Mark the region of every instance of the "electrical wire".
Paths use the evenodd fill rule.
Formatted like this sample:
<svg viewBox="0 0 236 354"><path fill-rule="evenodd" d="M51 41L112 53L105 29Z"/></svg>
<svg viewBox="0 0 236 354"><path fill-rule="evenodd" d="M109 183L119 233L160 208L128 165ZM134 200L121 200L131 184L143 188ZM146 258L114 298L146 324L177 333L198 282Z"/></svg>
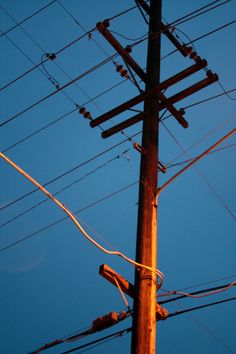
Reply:
<svg viewBox="0 0 236 354"><path fill-rule="evenodd" d="M10 150L16 146L26 141L32 137L43 131L53 125L65 118L67 117L78 110L77 106L76 108L73 109L64 114L51 122L47 124L35 131L28 135L2 150L3 154L4 153ZM92 98L82 104L82 106L86 105L96 99L101 97L107 93L111 91L125 82L127 81L125 80L123 80L117 84L114 85L108 89L104 91Z"/></svg>
<svg viewBox="0 0 236 354"><path fill-rule="evenodd" d="M218 2L222 0L216 0L209 4L202 7L201 8L194 11L193 12L186 15L176 20L169 24L172 26L173 25L178 25L184 23L210 11L219 7L231 1L232 0L226 0L221 3L203 11L198 14L196 13L212 5L213 4Z"/></svg>
<svg viewBox="0 0 236 354"><path fill-rule="evenodd" d="M236 217L229 207L223 199L217 192L210 183L206 177L199 169L197 166L194 166L198 173L206 183L220 203L221 204L222 204L232 218L236 221ZM175 179L178 175L186 170L186 168L190 167L190 163L191 165L194 160L191 162L174 176L169 179L168 181L163 184L163 186L158 189L157 194L157 195L171 182ZM187 157L189 157L188 156L185 151L181 145L175 137L163 122L161 120L161 122L167 131L168 133ZM218 143L227 137L228 137L236 132L236 129L233 129L230 133L223 137ZM206 151L204 153L199 155L195 160L199 159L205 155Z"/></svg>
<svg viewBox="0 0 236 354"><path fill-rule="evenodd" d="M128 37L118 32L113 30L109 30L109 32L113 33L119 36L124 39L132 41L138 41L143 39L147 37L147 33L146 33L141 36L134 38Z"/></svg>
<svg viewBox="0 0 236 354"><path fill-rule="evenodd" d="M105 59L76 77L59 88L55 91L54 91L35 102L21 111L10 117L6 119L2 122L0 123L0 127L4 126L5 125L14 120L23 114L45 101L59 92L63 90L75 82L88 75L94 71L98 69L115 58L118 54L113 54L109 59Z"/></svg>
<svg viewBox="0 0 236 354"><path fill-rule="evenodd" d="M76 43L96 30L96 27L93 27L84 34L78 37L74 40L69 43L62 48L58 50L58 51L54 53L56 56ZM39 63L30 69L20 75L16 78L10 82L1 87L0 88L0 92L8 87L31 72L41 65L43 64ZM123 15L124 14L128 13L128 12L133 10L138 6L134 6L130 8L117 14L112 17L109 18L109 22L110 21ZM59 5L63 6L59 1L55 0ZM50 59L46 58L48 59L44 61L44 63ZM20 22L19 26L21 24Z"/></svg>
<svg viewBox="0 0 236 354"><path fill-rule="evenodd" d="M163 297L175 295L181 295L181 296L176 297L170 301L170 300L159 302L161 304L167 303L173 301L182 299L188 297L196 299L213 295L223 292L230 289L236 285L236 281L231 282L231 283L215 287L198 291L191 293L187 293L179 290L173 291L169 291L158 295L158 298Z"/></svg>
<svg viewBox="0 0 236 354"><path fill-rule="evenodd" d="M89 335L94 333L94 332L91 327L87 327L86 331L80 332L76 332L71 336L67 336L62 339L56 340L52 342L45 345L38 349L38 352L52 347L53 346L70 340L79 339L84 335ZM230 285L231 284L225 284L227 285L222 285L217 287L206 289L205 289L191 293L191 295L212 292L220 289L224 289ZM165 304L171 302L176 302L186 297L186 295L182 295L174 298L162 301L158 301L159 305ZM231 298L222 300L212 303L203 305L203 307L213 306L211 305L216 304L217 304L229 301L232 301L232 299L236 299L236 296L235 298ZM123 315L124 311L121 312L119 317L119 321L118 322L127 318L130 314L131 309L129 308L127 312L125 312L125 316ZM178 311L171 314L168 314L168 317L173 317L180 314L185 313L190 311L191 309L185 309L182 311ZM201 306L194 307L193 309L198 309L202 308L202 304ZM117 285L119 289L119 285L117 281ZM125 301L126 307L127 305L127 301ZM32 354L36 353L37 352L33 352ZM158 298L161 296L159 294ZM114 279L116 280L115 276Z"/></svg>
<svg viewBox="0 0 236 354"><path fill-rule="evenodd" d="M0 35L0 39L3 35L4 36L13 30L27 21L36 15L44 10L50 6L57 1L55 0L52 1L46 5L42 7L38 10L29 16L25 18L21 21L19 22L15 25L4 32ZM2 8L1 4L0 7L1 8Z"/></svg>
<svg viewBox="0 0 236 354"><path fill-rule="evenodd" d="M0 88L0 92L13 84L36 69L42 65L42 62L40 62L33 67L23 73L17 77ZM93 28L87 33L80 36L75 39L53 54L57 55L56 56L64 51L85 37L95 29ZM43 62L44 63L49 60L50 60L48 56Z"/></svg>
<svg viewBox="0 0 236 354"><path fill-rule="evenodd" d="M178 289L179 290L181 291L186 290L193 288L199 287L211 284L216 283L220 281L226 280L234 278L236 278L236 274L232 274L234 275L230 275L228 276L222 277L209 281L208 281L201 283L195 284L190 286L186 286L182 288ZM209 288L211 289L206 289L206 291L210 291L215 289L213 288ZM221 286L223 287L227 286L225 285Z"/></svg>
<svg viewBox="0 0 236 354"><path fill-rule="evenodd" d="M157 269L140 263L133 260L125 255L119 251L112 251L107 249L102 246L97 242L86 232L72 213L69 209L56 198L46 189L28 174L10 159L0 152L0 156L9 164L27 179L38 188L54 202L60 208L68 215L71 220L80 231L87 240L103 252L109 255L112 255L120 257L137 268L142 268L147 270L155 274L160 280L160 287L164 281L164 275L161 271Z"/></svg>
<svg viewBox="0 0 236 354"><path fill-rule="evenodd" d="M117 337L123 334L124 333L128 333L132 331L132 327L128 327L120 331L116 332L113 333L93 341L87 343L64 352L61 354L67 354L90 346L95 344L100 343L104 340L108 339L108 338L112 339L113 337ZM232 297L226 299L213 302L207 304L194 307L179 311L174 312L169 314L168 318L174 317L190 312L209 307L213 306L232 301L236 300L236 297Z"/></svg>
<svg viewBox="0 0 236 354"><path fill-rule="evenodd" d="M219 124L217 126L202 137L196 141L186 149L179 154L173 159L168 163L166 164L167 166L168 167L173 164L173 162L180 158L181 156L185 155L186 152L188 152L195 147L204 141L211 136L216 132L223 128L226 125L230 123L235 120L235 117L229 119L227 119L222 122ZM220 148L218 149L222 149L224 148ZM214 153L214 151L211 152Z"/></svg>
<svg viewBox="0 0 236 354"><path fill-rule="evenodd" d="M102 164L97 167L79 178L68 184L62 188L53 193L54 196L56 196L68 189L77 184L85 179L103 168L107 167L109 164L125 155L129 150L125 150L125 151L116 156ZM35 209L49 200L47 197L39 202L30 207L31 208L26 209L20 213L8 220L0 224L0 229L13 222L14 221L18 220L20 217L24 216L31 211Z"/></svg>
<svg viewBox="0 0 236 354"><path fill-rule="evenodd" d="M168 169L179 166L183 165L190 162L194 160L197 156L190 158L183 161L177 162L179 163L166 164L166 167L168 167ZM223 150L226 149L233 147L235 147L236 145L236 143L232 143L234 144L230 144L220 148L216 149L208 153L207 156Z"/></svg>
<svg viewBox="0 0 236 354"><path fill-rule="evenodd" d="M129 139L128 137L120 142L116 144L115 144L99 153L95 155L81 163L66 171L43 184L43 187L45 187L52 183L73 172L79 168L86 165L91 162L107 153L126 142L130 140ZM29 192L4 205L0 207L0 211L1 211L7 208L24 199L30 195L31 195L39 190L38 189L37 187ZM140 134L140 132L139 132L135 134L131 136L134 137Z"/></svg>
<svg viewBox="0 0 236 354"><path fill-rule="evenodd" d="M93 349L94 348L99 344L103 343L109 340L113 339L117 337L120 337L125 334L130 332L132 330L130 326L130 328L127 328L103 337L101 338L90 342L82 345L78 347L71 349L60 354L67 354L81 349L86 348L93 345Z"/></svg>
<svg viewBox="0 0 236 354"><path fill-rule="evenodd" d="M204 103L205 103L211 100L228 94L232 92L236 91L236 88L234 88L227 91L224 91L224 92L210 97L196 102L187 106L183 107L183 109L187 109L198 105ZM218 81L217 81L218 83L220 82Z"/></svg>
<svg viewBox="0 0 236 354"><path fill-rule="evenodd" d="M213 34L223 29L236 23L236 20L233 20L219 27L218 27L211 31L206 33L205 34L198 37L192 40L191 42L185 43L186 47L188 45L196 42ZM179 49L175 49L162 57L161 60L162 60L179 51L177 50Z"/></svg>
<svg viewBox="0 0 236 354"><path fill-rule="evenodd" d="M0 249L0 253L5 252L6 250L11 248L27 240L32 238L40 233L49 229L68 219L68 215L64 217L59 219L33 232L14 242ZM100 203L111 198L112 197L136 185L140 181L137 181L127 185L126 186L107 195L102 198L95 201L91 203L86 206L79 209L72 213L76 215Z"/></svg>
<svg viewBox="0 0 236 354"><path fill-rule="evenodd" d="M235 101L236 101L236 98L233 98L233 97L229 95L229 91L230 92L233 90L227 91L226 90L223 85L220 81L221 80L216 81L218 82L218 84L221 88L223 92L230 100Z"/></svg>

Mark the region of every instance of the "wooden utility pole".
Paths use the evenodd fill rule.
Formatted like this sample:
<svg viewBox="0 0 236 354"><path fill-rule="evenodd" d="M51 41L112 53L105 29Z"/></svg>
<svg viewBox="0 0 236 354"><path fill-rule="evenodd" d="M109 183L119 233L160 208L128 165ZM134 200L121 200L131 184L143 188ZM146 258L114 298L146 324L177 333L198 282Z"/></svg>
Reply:
<svg viewBox="0 0 236 354"><path fill-rule="evenodd" d="M158 130L159 112L158 105L159 97L155 95L144 99L144 110L145 118L143 122L142 149L140 172L139 203L136 252L136 261L154 268L157 266L157 207L155 199L155 195L157 188L158 164ZM142 268L136 270L135 279L135 289L133 319L132 346L131 350L132 354L156 354L156 348L156 274ZM147 60L146 82L145 91L152 89L160 84L160 72L161 16L162 0L150 0L149 34Z"/></svg>

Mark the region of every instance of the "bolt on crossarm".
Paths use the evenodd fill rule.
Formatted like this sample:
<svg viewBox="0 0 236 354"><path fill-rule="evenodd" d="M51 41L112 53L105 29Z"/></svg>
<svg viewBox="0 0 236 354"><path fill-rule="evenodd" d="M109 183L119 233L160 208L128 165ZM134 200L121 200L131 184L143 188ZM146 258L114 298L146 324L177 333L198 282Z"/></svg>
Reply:
<svg viewBox="0 0 236 354"><path fill-rule="evenodd" d="M157 207L155 201L155 192L157 188L158 145L158 123L159 117L158 96L156 95L144 99L144 107L145 119L143 122L142 147L145 152L141 155L138 220L136 252L136 261L154 268L157 266ZM135 288L131 354L156 354L156 283L157 281L155 273L144 269L136 269L135 276ZM160 44L161 10L162 0L151 0L150 5L150 11L149 34L147 60L146 83L146 92L160 84Z"/></svg>

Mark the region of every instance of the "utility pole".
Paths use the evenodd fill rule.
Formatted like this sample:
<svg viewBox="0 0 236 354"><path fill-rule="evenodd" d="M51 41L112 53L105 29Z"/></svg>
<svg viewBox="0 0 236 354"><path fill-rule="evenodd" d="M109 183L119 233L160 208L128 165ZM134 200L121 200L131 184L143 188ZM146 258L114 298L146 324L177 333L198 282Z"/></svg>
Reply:
<svg viewBox="0 0 236 354"><path fill-rule="evenodd" d="M106 39L121 57L128 71L121 65L115 64L117 72L130 79L129 73L134 79L134 72L145 84L145 91L95 118L91 117L83 106L79 112L90 119L90 126L94 128L108 121L124 112L130 113L129 109L144 101L144 110L133 116L112 126L101 133L102 138L106 139L143 120L142 147L134 141L133 147L141 153L138 220L136 250L136 263L149 267L136 267L135 274L135 282L134 286L107 265L100 266L100 274L124 292L134 299L131 354L156 354L156 320L163 320L168 316L168 312L157 303L157 273L148 269L156 270L157 266L157 252L158 198L160 191L158 187L158 170L165 174L167 168L159 161L158 150L159 120L159 112L166 108L171 115L184 129L188 128L188 123L183 116L185 112L183 108L177 109L174 104L217 81L219 77L209 69L205 69L206 78L167 98L165 94L166 89L207 67L207 61L201 58L192 47L181 43L171 31L171 27L161 22L162 0L151 0L150 5L143 0L135 0L138 6L144 10L149 18L149 32L147 58L146 73L132 57L132 46L129 45L125 47L118 41L109 29L110 21L106 19L102 22L98 22L96 26L101 35ZM166 36L182 56L191 60L195 63L160 83L160 64L161 32Z"/></svg>
<svg viewBox="0 0 236 354"><path fill-rule="evenodd" d="M143 121L142 146L143 152L141 155L139 197L138 221L137 232L136 255L136 261L149 266L153 268L157 268L157 207L155 197L157 187L158 165L158 160L159 106L159 98L156 94L144 100L144 112L145 118ZM156 301L157 281L155 273L142 268L135 272L135 289L133 319L132 343L131 354L156 354ZM162 0L150 0L149 34L147 58L146 82L145 91L152 89L160 84L160 58L161 36L161 18Z"/></svg>

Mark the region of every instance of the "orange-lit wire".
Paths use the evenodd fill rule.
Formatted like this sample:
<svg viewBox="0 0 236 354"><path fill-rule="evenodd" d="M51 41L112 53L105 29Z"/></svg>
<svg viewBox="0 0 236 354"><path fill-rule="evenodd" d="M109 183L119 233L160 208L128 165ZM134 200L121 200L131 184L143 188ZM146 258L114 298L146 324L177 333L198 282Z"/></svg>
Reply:
<svg viewBox="0 0 236 354"><path fill-rule="evenodd" d="M1 152L0 153L0 157L1 157L9 164L36 186L45 194L65 212L70 218L76 226L87 239L94 245L102 251L110 255L116 255L122 258L128 262L136 266L136 267L140 267L148 270L156 274L160 279L162 284L164 280L164 274L160 271L159 270L140 263L136 262L128 257L122 253L118 251L112 251L108 250L95 241L91 236L89 236L77 220L70 210L66 207L46 189L41 185L33 178L22 169L10 159Z"/></svg>

